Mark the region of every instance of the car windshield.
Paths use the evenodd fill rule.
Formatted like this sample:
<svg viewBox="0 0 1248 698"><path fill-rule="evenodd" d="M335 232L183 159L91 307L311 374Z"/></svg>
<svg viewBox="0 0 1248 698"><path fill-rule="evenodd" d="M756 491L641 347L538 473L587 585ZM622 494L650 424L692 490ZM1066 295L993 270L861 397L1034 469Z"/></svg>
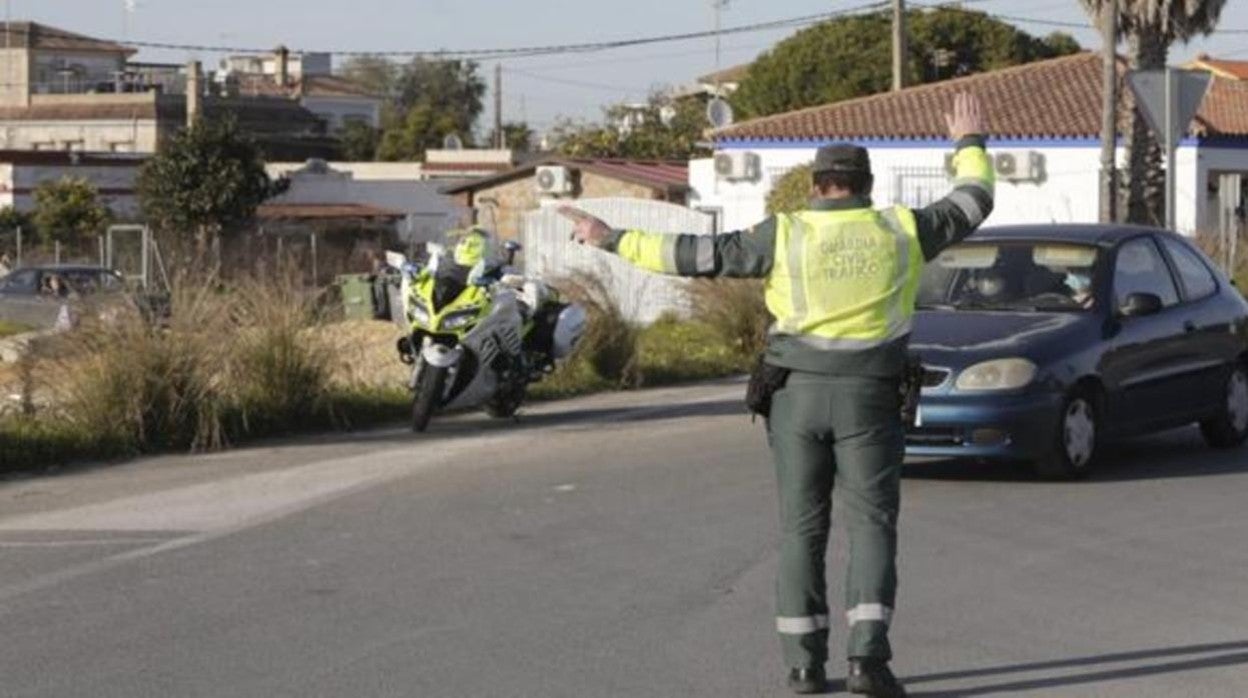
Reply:
<svg viewBox="0 0 1248 698"><path fill-rule="evenodd" d="M924 269L918 297L918 308L924 309L967 310L996 310L1046 312L1060 311L1077 312L1089 310L1095 305L1093 275L1098 255L1098 249L1089 245L1052 242L1020 242L1002 243L968 243L955 246L943 252Z"/></svg>

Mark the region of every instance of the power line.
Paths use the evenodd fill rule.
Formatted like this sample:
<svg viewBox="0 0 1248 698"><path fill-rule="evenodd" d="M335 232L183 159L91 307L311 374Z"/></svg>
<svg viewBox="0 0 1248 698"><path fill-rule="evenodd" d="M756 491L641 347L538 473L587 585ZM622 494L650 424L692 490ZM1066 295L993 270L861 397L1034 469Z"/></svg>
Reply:
<svg viewBox="0 0 1248 698"><path fill-rule="evenodd" d="M888 3L878 0L872 2L835 11L788 18L718 29L594 42L498 48L419 50L336 50L292 49L292 53L325 53L342 57L376 56L381 57L481 60L588 52L675 42L804 26L855 13L880 9ZM132 40L96 39L130 47L210 53L267 54L272 52L271 48ZM61 33L41 27L38 35L83 40L82 36L66 32Z"/></svg>
<svg viewBox="0 0 1248 698"><path fill-rule="evenodd" d="M521 76L540 81L590 89L597 89L619 93L628 93L647 92L650 88L643 89L617 85L546 76L514 68L504 68L504 72Z"/></svg>

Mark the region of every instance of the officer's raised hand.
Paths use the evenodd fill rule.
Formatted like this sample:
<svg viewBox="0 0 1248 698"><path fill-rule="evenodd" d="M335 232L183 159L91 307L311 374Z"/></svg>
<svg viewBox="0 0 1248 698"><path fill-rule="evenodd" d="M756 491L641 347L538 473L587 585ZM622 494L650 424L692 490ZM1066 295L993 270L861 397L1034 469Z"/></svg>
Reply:
<svg viewBox="0 0 1248 698"><path fill-rule="evenodd" d="M574 224L572 239L576 242L582 244L590 244L597 247L602 247L612 234L612 229L602 220L580 209L567 205L562 205L557 208L558 213L571 220Z"/></svg>
<svg viewBox="0 0 1248 698"><path fill-rule="evenodd" d="M986 131L981 104L978 98L968 93L960 93L956 95L952 114L946 113L945 118L951 138L956 142L967 136L976 135L983 135Z"/></svg>

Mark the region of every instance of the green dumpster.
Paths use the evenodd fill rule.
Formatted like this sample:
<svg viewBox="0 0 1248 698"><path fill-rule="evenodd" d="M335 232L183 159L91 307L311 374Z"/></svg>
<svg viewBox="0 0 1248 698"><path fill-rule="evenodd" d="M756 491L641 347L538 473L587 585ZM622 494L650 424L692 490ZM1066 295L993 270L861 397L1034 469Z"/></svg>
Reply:
<svg viewBox="0 0 1248 698"><path fill-rule="evenodd" d="M336 282L340 289L341 296L343 301L344 317L349 320L373 320L375 315L372 285L372 274L343 274L336 277Z"/></svg>

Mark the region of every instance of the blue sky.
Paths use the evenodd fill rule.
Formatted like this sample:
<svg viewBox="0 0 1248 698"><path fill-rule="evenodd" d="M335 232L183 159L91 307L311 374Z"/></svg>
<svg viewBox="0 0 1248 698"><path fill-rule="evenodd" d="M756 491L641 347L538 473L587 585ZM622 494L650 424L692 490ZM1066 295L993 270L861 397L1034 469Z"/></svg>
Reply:
<svg viewBox="0 0 1248 698"><path fill-rule="evenodd" d="M137 0L137 8L126 22L125 0L8 0L13 20L29 19L96 36L162 42L266 48L282 43L298 50L410 50L487 48L584 42L711 29L713 18L710 0L291 0ZM699 40L585 54L517 59L504 62L504 110L507 120L525 118L536 128L545 129L560 116L595 119L604 103L642 99L654 85L683 83L715 67L713 40ZM863 4L860 0L790 0L782 3L763 0L733 0L723 14L724 27L831 11ZM1076 0L982 0L972 6L991 13L1083 23L1087 20ZM722 51L723 66L746 61L795 30L725 36ZM1214 35L1173 51L1176 62L1202 51L1248 59L1248 35ZM142 51L140 60L181 61L196 57L215 64L215 52ZM1229 2L1220 26L1248 30L1248 2ZM1068 30L1086 47L1098 47L1097 33L1090 29ZM1048 34L1054 27L1014 22L1034 34ZM493 63L486 63L484 72L492 77Z"/></svg>

